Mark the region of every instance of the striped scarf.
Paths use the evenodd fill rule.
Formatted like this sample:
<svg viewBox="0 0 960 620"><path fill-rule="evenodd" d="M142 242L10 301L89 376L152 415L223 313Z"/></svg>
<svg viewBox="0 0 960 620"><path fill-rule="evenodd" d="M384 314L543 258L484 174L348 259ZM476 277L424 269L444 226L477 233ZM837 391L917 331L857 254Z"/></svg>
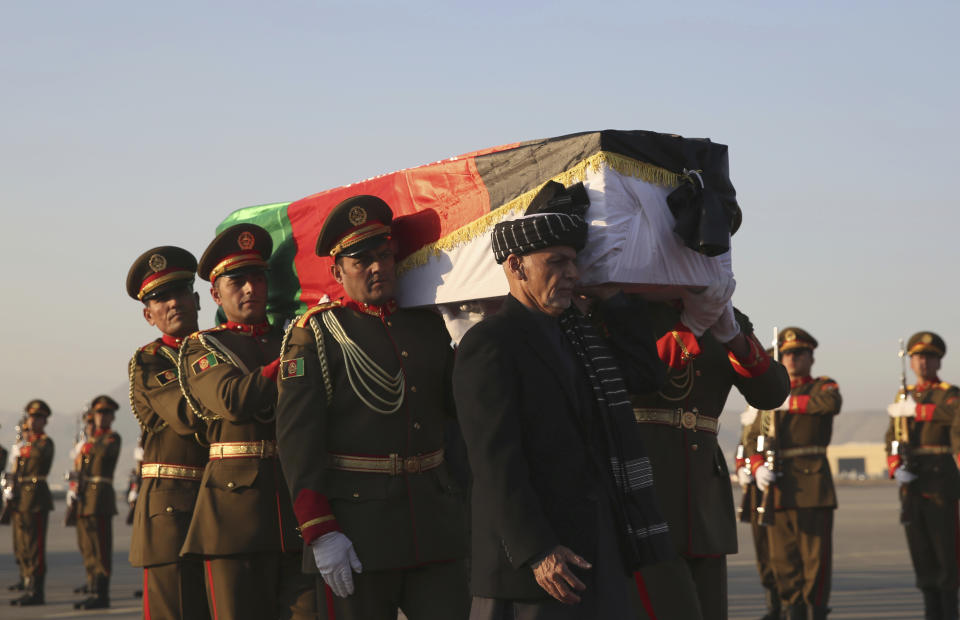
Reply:
<svg viewBox="0 0 960 620"><path fill-rule="evenodd" d="M602 432L616 504L614 513L622 532L621 539L628 570L634 570L642 566L660 562L673 556L674 550L668 531L668 526L661 515L654 493L652 468L636 430L632 407L620 370L612 353L593 325L576 310L572 309L561 315L560 323L588 377L597 405L595 409Z"/></svg>

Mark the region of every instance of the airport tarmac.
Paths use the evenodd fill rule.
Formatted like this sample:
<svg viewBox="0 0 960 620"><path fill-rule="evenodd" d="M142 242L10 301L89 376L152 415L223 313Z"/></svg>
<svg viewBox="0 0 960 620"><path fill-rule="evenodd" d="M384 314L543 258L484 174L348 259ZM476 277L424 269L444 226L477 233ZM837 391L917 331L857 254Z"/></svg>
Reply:
<svg viewBox="0 0 960 620"><path fill-rule="evenodd" d="M839 485L837 490L840 506L836 516L834 538L834 571L830 620L874 619L922 619L921 596L916 588L902 529L898 522L899 506L894 482ZM122 522L125 512L114 519L114 575L111 585L111 609L83 612L75 611L71 604L82 597L71 591L85 580L74 528L63 527L63 501L58 501L50 519L46 605L27 608L9 607L4 600L20 594L5 591L6 585L16 581L16 568L11 552L12 535L9 526L0 526L0 619L45 618L67 619L82 618L132 619L141 617L140 600L133 597L134 591L142 588L142 570L132 568L126 559L131 529ZM757 576L748 525L739 525L740 553L729 557L729 604L731 620L753 620L763 615L763 594Z"/></svg>

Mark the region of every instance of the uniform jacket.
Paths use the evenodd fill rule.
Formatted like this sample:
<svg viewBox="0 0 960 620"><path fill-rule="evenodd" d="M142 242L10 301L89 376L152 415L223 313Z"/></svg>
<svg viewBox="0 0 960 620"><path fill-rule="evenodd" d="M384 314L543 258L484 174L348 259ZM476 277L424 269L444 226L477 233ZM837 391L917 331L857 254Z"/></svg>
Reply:
<svg viewBox="0 0 960 620"><path fill-rule="evenodd" d="M112 479L115 471L121 448L121 437L112 430L98 431L83 445L79 457L81 464L77 516L101 515L117 515L116 496Z"/></svg>
<svg viewBox="0 0 960 620"><path fill-rule="evenodd" d="M276 437L274 419L277 392L275 380L262 374L262 367L274 361L279 354L280 336L273 330L263 332L254 326L225 325L191 335L181 347L178 373L181 386L190 397L190 407L207 422L207 443L273 441ZM224 555L271 551L293 551L302 548L278 458L228 458L210 460L205 468L194 513L181 554Z"/></svg>
<svg viewBox="0 0 960 620"><path fill-rule="evenodd" d="M728 468L714 433L655 423L638 423L653 469L656 495L679 552L689 556L728 554L737 553L735 513ZM667 409L694 413L717 419L722 412L730 390L735 386L751 406L761 409L779 407L789 392L789 378L783 366L767 358L751 367L746 367L732 357L724 345L716 340L708 330L697 342L700 352L679 369L675 363L668 370L667 385L658 394L633 396L634 408ZM680 311L668 303L650 303L650 312L658 345L666 338L670 339L679 327ZM743 333L753 339L752 330L746 317L739 315ZM752 340L761 355L764 347Z"/></svg>
<svg viewBox="0 0 960 620"><path fill-rule="evenodd" d="M946 500L954 500L960 497L960 479L956 463L960 461L960 388L949 383L937 381L908 386L907 389L917 403L915 417L899 419L906 422L909 448L908 453L922 447L940 446L947 450L944 454L926 455L910 455L908 465L910 471L920 477L909 485L909 491L928 497L934 497ZM897 438L895 434L896 418L891 418L885 437L886 450L889 456L891 441ZM888 459L891 474L901 462L892 454Z"/></svg>
<svg viewBox="0 0 960 620"><path fill-rule="evenodd" d="M747 445L752 447L754 454L758 435L769 435L771 424L776 424L774 443L778 454L778 471L780 475L772 487L774 504L777 509L813 508L835 508L837 504L832 476L826 454L814 455L804 455L782 458L785 450L814 446L826 448L830 443L834 416L840 412L842 399L836 382L827 376L809 377L793 381L790 394L789 409L762 411L751 426L747 438ZM765 459L763 455L752 456L755 467Z"/></svg>
<svg viewBox="0 0 960 620"><path fill-rule="evenodd" d="M598 521L597 502L609 500L603 490L605 466L588 437L582 415L596 405L587 386L587 399L575 387L582 374L578 374L578 361L562 350L542 324L545 315L537 316L513 297L508 295L501 310L468 330L458 349L453 382L457 405L473 475L472 506L472 557L471 588L475 596L510 599L543 599L549 595L535 582L530 564L561 543L590 561L596 558ZM645 324L607 320L608 339L629 388L657 390L664 372L654 353ZM638 345L646 339L649 343L648 350Z"/></svg>
<svg viewBox="0 0 960 620"><path fill-rule="evenodd" d="M15 472L19 482L19 495L13 499L13 509L18 512L27 513L46 511L53 511L52 499L48 484L45 478L50 472L54 455L54 443L45 433L32 441L23 441L21 445L20 454Z"/></svg>
<svg viewBox="0 0 960 620"><path fill-rule="evenodd" d="M450 337L439 315L425 310L395 310L392 303L384 309L347 301L347 307L335 302L314 307L291 326L280 366L277 426L281 459L304 539L308 543L330 531L341 530L353 543L365 571L400 568L462 558L467 554L466 508L463 491L449 473L446 463L428 471L395 475L329 469L329 454L385 457L394 454L401 458L426 454L445 448L444 428L455 415L450 384L453 356ZM361 386L371 384L371 374L346 363L344 352L356 347L390 377L403 377L403 391L397 396L374 390L392 404L383 403ZM341 345L331 332L338 324L352 344ZM317 572L309 549L304 561L304 570ZM318 348L317 332L321 337L322 352Z"/></svg>
<svg viewBox="0 0 960 620"><path fill-rule="evenodd" d="M180 347L173 347L158 339L137 351L130 363L131 407L142 428L143 463L174 465L203 468L207 464L208 449L205 444L203 422L189 409L177 380L177 360ZM133 566L147 566L175 562L186 536L200 487L200 479L142 478L135 510L129 559Z"/></svg>

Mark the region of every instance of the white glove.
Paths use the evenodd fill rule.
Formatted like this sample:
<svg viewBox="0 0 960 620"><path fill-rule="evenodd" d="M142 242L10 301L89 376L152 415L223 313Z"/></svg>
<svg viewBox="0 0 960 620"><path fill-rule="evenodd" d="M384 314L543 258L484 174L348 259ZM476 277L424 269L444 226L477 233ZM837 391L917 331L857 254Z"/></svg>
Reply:
<svg viewBox="0 0 960 620"><path fill-rule="evenodd" d="M3 496L6 501L12 501L14 498L14 494L12 485L8 485L3 488Z"/></svg>
<svg viewBox="0 0 960 620"><path fill-rule="evenodd" d="M684 305L680 320L685 325L698 337L717 322L726 309L734 291L736 283L732 276L724 274L714 283L708 286L702 292L694 293L682 288L681 297Z"/></svg>
<svg viewBox="0 0 960 620"><path fill-rule="evenodd" d="M912 395L908 395L904 400L898 401L890 404L887 408L888 414L892 417L896 418L903 417L915 417L917 404Z"/></svg>
<svg viewBox="0 0 960 620"><path fill-rule="evenodd" d="M755 475L757 486L762 492L766 492L770 485L774 484L777 476L769 467L761 466L756 470Z"/></svg>
<svg viewBox="0 0 960 620"><path fill-rule="evenodd" d="M784 401L777 409L781 411L789 411L790 407L791 395L789 392Z"/></svg>
<svg viewBox="0 0 960 620"><path fill-rule="evenodd" d="M908 484L912 482L917 479L917 475L908 471L902 466L898 466L894 472L894 479L901 485Z"/></svg>
<svg viewBox="0 0 960 620"><path fill-rule="evenodd" d="M741 466L737 471L738 482L742 486L746 486L754 481L754 477L750 471L750 468L747 466Z"/></svg>
<svg viewBox="0 0 960 620"><path fill-rule="evenodd" d="M11 459L11 462L15 462L15 461L20 455L21 447L19 443L15 443L11 446L9 458Z"/></svg>
<svg viewBox="0 0 960 620"><path fill-rule="evenodd" d="M66 501L68 506L71 505L77 501L77 492L72 489L68 489L66 496Z"/></svg>
<svg viewBox="0 0 960 620"><path fill-rule="evenodd" d="M734 315L732 301L728 300L724 308L722 313L715 324L710 329L712 334L716 340L722 343L727 343L733 340L741 331L740 325L736 320Z"/></svg>
<svg viewBox="0 0 960 620"><path fill-rule="evenodd" d="M138 489L135 487L130 489L128 493L127 500L128 504L134 504L137 500L139 494Z"/></svg>
<svg viewBox="0 0 960 620"><path fill-rule="evenodd" d="M144 451L143 447L138 445L135 449L133 455L134 460L138 462L142 462L144 457Z"/></svg>
<svg viewBox="0 0 960 620"><path fill-rule="evenodd" d="M362 573L362 566L354 550L352 542L343 533L335 531L325 534L311 544L316 565L325 582L337 596L344 598L354 593L353 572Z"/></svg>

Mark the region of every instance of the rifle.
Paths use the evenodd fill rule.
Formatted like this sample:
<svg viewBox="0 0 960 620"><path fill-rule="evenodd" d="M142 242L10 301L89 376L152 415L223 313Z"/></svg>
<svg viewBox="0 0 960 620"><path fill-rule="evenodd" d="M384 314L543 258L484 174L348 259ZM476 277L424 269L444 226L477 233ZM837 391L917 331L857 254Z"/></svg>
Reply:
<svg viewBox="0 0 960 620"><path fill-rule="evenodd" d="M761 435L757 437L757 453L765 455L765 462L763 466L777 474L777 450L776 446L777 432L777 414L775 410L770 412L769 436ZM767 526L774 524L774 493L772 488L768 487L757 507L758 519L758 525ZM774 326L773 359L779 363L779 329Z"/></svg>
<svg viewBox="0 0 960 620"><path fill-rule="evenodd" d="M69 497L69 490L74 487L79 495L80 473L75 464L65 475L65 479L68 487L68 496L63 524L67 527L72 527L76 525L77 520L78 498L74 498L72 502ZM82 411L77 417L74 446L81 445L85 440L85 415Z"/></svg>
<svg viewBox="0 0 960 620"><path fill-rule="evenodd" d="M18 456L15 463L13 470L8 474L4 472L2 485L4 490L11 488L13 497L10 501L6 502L0 515L0 525L6 525L10 524L14 510L14 506L17 502L20 492L19 472L22 466L22 457ZM16 435L15 444L19 446L23 438L23 422L15 426L15 431Z"/></svg>
<svg viewBox="0 0 960 620"><path fill-rule="evenodd" d="M742 487L742 496L740 505L737 509L738 518L740 522L750 523L752 510L751 507L752 485L749 484ZM736 458L737 462L744 461L745 449L743 444L739 443L736 449Z"/></svg>
<svg viewBox="0 0 960 620"><path fill-rule="evenodd" d="M910 449L909 426L908 419L904 417L893 418L894 430L894 439L890 445L891 454L898 456L902 467L909 472L910 460L909 455ZM912 521L916 503L913 494L909 491L910 484L901 484L899 490L901 503L900 522L906 525ZM901 362L900 389L897 399L899 403L907 399L906 371L906 361L907 357L903 338L899 342L898 356Z"/></svg>

